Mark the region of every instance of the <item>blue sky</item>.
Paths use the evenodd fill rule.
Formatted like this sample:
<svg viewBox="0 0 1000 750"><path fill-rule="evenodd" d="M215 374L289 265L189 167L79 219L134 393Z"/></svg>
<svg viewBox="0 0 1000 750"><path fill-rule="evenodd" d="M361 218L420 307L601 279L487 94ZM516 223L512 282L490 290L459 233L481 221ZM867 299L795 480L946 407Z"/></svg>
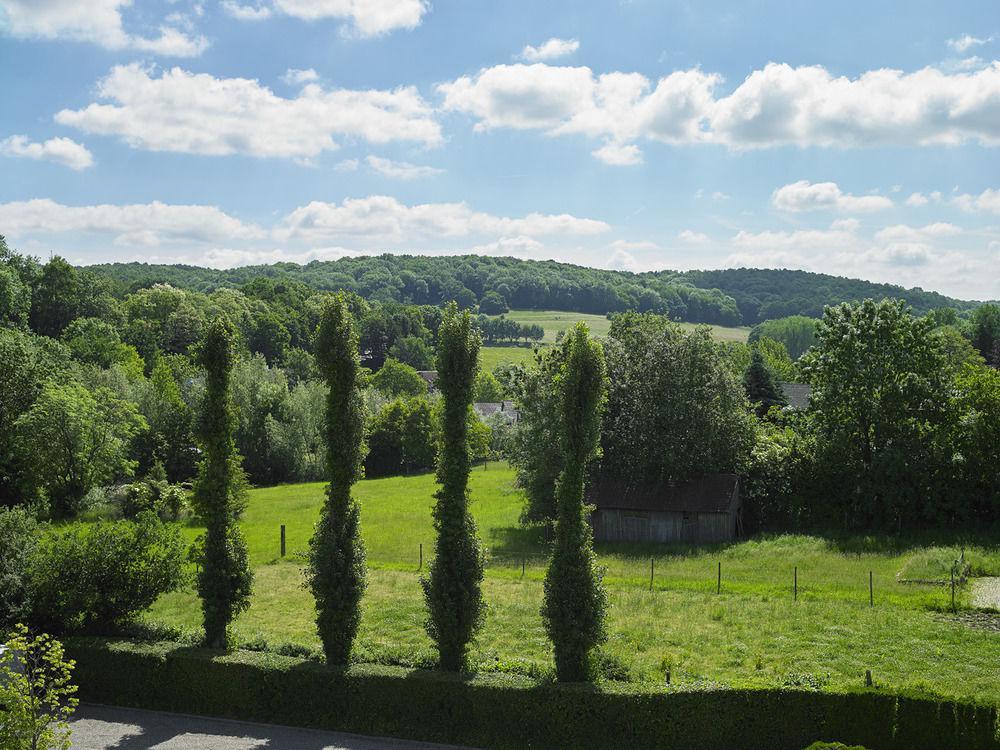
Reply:
<svg viewBox="0 0 1000 750"><path fill-rule="evenodd" d="M995 2L630 2L361 0L0 0L0 231L14 247L45 257L53 251L81 263L128 259L227 266L278 260L308 261L370 252L488 253L635 270L743 266L800 268L924 287L967 298L1000 298L1000 11Z"/></svg>

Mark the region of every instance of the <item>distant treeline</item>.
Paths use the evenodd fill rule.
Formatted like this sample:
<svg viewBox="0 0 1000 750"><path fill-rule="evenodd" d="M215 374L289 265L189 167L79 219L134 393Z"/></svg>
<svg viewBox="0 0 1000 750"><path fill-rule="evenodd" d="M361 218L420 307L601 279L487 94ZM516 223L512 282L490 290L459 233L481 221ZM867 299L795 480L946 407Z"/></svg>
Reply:
<svg viewBox="0 0 1000 750"><path fill-rule="evenodd" d="M377 257L344 258L336 261L315 261L306 265L287 263L222 270L180 265L114 264L90 266L91 270L114 283L120 296L159 282L188 290L210 292L221 287L240 287L259 277L299 281L316 290L348 290L372 301L392 301L421 305L438 305L454 299L464 308L479 306L481 312L495 315L510 309L549 309L600 314L629 310L667 314L674 320L729 325L753 325L764 320L792 315L820 316L824 306L872 298L892 297L905 300L918 315L943 306L965 312L977 304L952 299L936 293L800 271L741 269L711 271L635 273L595 269L555 262L472 256L429 257L385 254Z"/></svg>

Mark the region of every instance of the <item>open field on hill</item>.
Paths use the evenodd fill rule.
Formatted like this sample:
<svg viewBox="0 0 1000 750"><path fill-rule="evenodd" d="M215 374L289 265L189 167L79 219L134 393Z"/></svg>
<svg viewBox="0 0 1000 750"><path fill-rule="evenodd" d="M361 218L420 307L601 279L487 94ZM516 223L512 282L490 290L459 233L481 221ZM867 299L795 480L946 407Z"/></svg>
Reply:
<svg viewBox="0 0 1000 750"><path fill-rule="evenodd" d="M807 536L781 536L714 548L690 549L601 545L598 549L609 591L609 641L604 650L636 680L662 681L668 668L674 683L716 683L728 685L859 685L870 668L878 685L924 688L949 697L1000 701L1000 640L994 632L969 628L944 613L950 601L947 587L917 587L896 582L896 575L923 546L895 546L876 539L833 541ZM419 544L423 544L424 570L434 548L430 512L434 482L430 475L362 481L357 486L371 571L356 655L359 659L416 664L433 660L431 643L423 629L424 610L419 581ZM543 534L517 526L522 497L512 486L513 472L500 463L474 470L471 489L480 534L491 555L484 589L491 608L485 629L474 645L472 660L481 668L547 672L552 654L539 615L546 558ZM322 497L322 483L253 489L243 522L256 578L253 606L234 626L240 640L264 639L271 644L292 643L318 650L311 596L302 584L300 552L305 550ZM198 601L192 589L164 596L149 612L151 622L196 629L201 621ZM1000 569L1000 545L966 549L982 569ZM279 557L279 524L286 524L289 556ZM868 571L875 581L875 608L868 606ZM798 568L798 601L792 600L793 569ZM722 563L722 590L717 594L717 564ZM649 590L650 557L654 567L653 591ZM192 540L201 530L186 526L185 532Z"/></svg>
<svg viewBox="0 0 1000 750"><path fill-rule="evenodd" d="M511 310L506 317L521 324L540 324L545 331L545 335L539 345L544 346L553 344L559 331L567 330L579 321L585 322L593 335L600 336L606 335L610 327L610 320L603 315L557 311ZM509 345L507 346L485 346L481 349L480 364L484 369L491 370L500 364L514 364L531 361L533 346L521 345ZM711 329L714 337L720 340L745 342L749 335L750 327L727 327L712 325ZM699 324L687 323L678 323L685 330L693 330Z"/></svg>

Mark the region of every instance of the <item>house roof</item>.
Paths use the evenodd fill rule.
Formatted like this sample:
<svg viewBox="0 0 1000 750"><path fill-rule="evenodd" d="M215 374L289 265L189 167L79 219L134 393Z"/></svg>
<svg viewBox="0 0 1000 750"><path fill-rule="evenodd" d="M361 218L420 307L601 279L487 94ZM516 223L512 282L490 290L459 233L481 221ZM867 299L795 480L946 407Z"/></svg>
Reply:
<svg viewBox="0 0 1000 750"><path fill-rule="evenodd" d="M501 413L508 417L509 421L517 421L520 412L516 409L513 401L506 400L502 402L477 402L473 403L473 408L480 417L485 418L497 413Z"/></svg>
<svg viewBox="0 0 1000 750"><path fill-rule="evenodd" d="M684 482L634 483L607 477L597 478L588 488L587 501L601 509L715 513L724 513L734 510L738 499L738 476L734 474L716 474L701 477Z"/></svg>
<svg viewBox="0 0 1000 750"><path fill-rule="evenodd" d="M418 370L417 373L426 381L429 386L432 386L435 382L437 378L437 370Z"/></svg>
<svg viewBox="0 0 1000 750"><path fill-rule="evenodd" d="M806 384L786 382L780 382L780 386L787 402L789 407L796 409L804 409L808 408L812 389L810 385Z"/></svg>

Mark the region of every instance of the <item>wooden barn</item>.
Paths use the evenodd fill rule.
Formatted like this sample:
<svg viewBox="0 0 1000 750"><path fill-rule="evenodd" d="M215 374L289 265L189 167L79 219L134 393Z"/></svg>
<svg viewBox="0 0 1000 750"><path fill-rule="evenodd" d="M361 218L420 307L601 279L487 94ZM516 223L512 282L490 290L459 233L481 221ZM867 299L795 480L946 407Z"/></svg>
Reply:
<svg viewBox="0 0 1000 750"><path fill-rule="evenodd" d="M717 474L682 482L666 482L658 484L638 484L607 478L597 479L588 490L587 502L596 507L591 519L596 541L610 541L678 543L715 543L733 541L742 531L741 503L738 476L733 474Z"/></svg>

